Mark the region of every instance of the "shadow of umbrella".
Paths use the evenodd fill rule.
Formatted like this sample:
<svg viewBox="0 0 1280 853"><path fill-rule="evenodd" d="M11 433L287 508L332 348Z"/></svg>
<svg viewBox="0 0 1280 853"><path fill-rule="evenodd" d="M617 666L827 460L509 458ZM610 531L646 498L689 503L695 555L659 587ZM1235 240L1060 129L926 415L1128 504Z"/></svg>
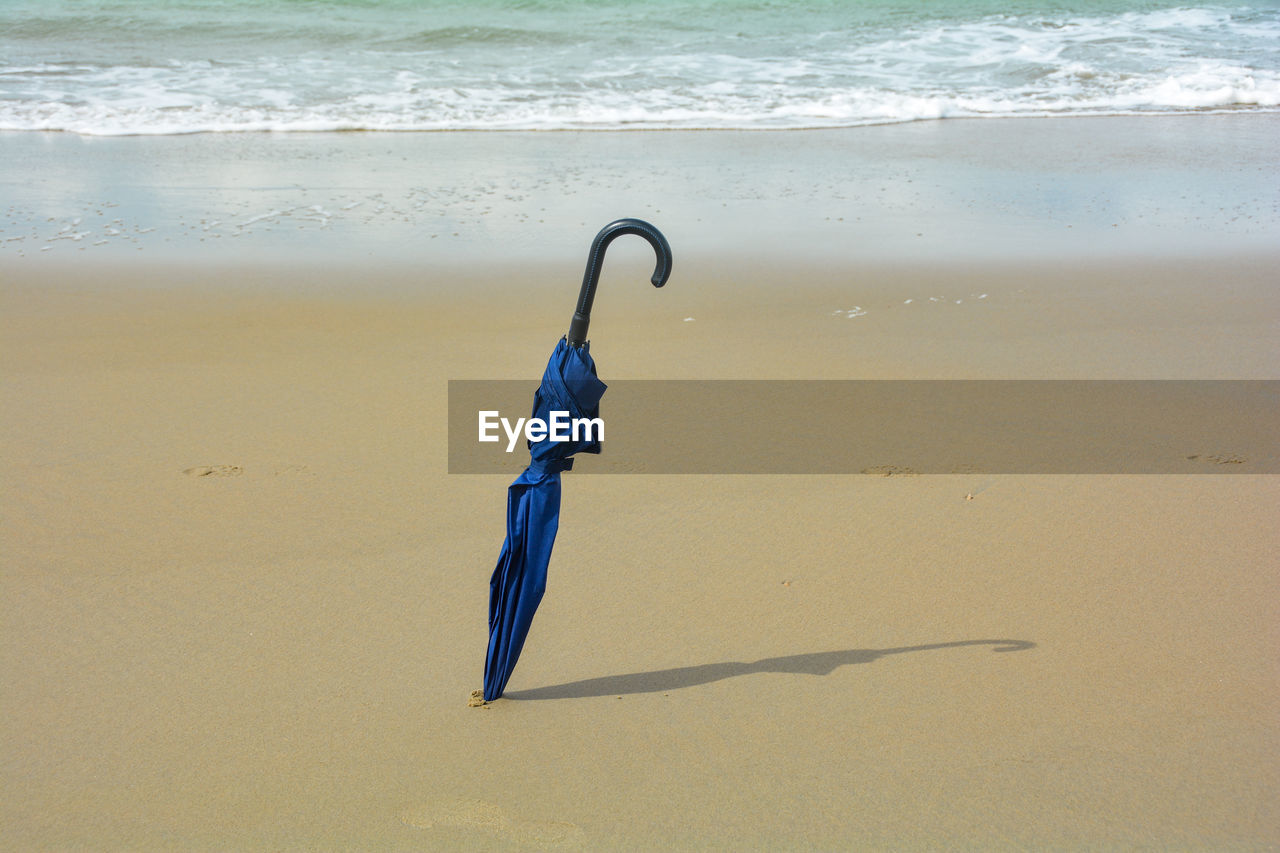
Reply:
<svg viewBox="0 0 1280 853"><path fill-rule="evenodd" d="M1036 644L1031 641L1003 639L979 639L884 649L856 649L773 657L750 662L725 662L594 678L562 684L505 693L506 698L514 700L533 700L583 698L661 692L707 684L738 676L760 673L804 674L818 676L828 675L841 666L870 663L890 655L971 646L993 646L992 652L1013 652L1035 648Z"/></svg>

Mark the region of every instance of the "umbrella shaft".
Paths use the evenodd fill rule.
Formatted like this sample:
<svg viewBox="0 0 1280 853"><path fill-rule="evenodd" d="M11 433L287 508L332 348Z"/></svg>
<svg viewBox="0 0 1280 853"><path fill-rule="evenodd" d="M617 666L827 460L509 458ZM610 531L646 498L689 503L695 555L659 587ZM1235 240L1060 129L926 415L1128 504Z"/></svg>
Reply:
<svg viewBox="0 0 1280 853"><path fill-rule="evenodd" d="M589 316L579 312L575 312L572 319L567 336L567 343L571 346L576 347L580 347L585 343L590 320Z"/></svg>

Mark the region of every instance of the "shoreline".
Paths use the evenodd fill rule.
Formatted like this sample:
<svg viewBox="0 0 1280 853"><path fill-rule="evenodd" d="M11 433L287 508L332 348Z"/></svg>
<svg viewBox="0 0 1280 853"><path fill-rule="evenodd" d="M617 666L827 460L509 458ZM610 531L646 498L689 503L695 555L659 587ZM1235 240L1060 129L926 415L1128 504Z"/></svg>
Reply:
<svg viewBox="0 0 1280 853"><path fill-rule="evenodd" d="M602 225L624 215L647 219L661 228L681 254L724 257L786 253L831 262L846 258L883 262L927 256L977 262L1014 258L1122 257L1271 251L1280 215L1270 200L1280 193L1280 160L1270 143L1280 126L1280 113L1175 116L965 119L778 134L726 131L652 133L602 132L219 134L189 136L85 137L30 133L0 133L6 156L0 178L10 202L0 216L0 261L78 255L94 258L148 256L209 262L231 253L243 258L453 265L522 258L538 264L581 252Z"/></svg>
<svg viewBox="0 0 1280 853"><path fill-rule="evenodd" d="M1034 112L999 114L974 114L877 120L846 124L774 127L746 126L633 126L599 127L573 126L540 128L536 127L503 127L415 128L407 129L351 127L311 129L251 129L219 130L207 129L151 133L136 131L112 133L95 133L59 128L0 128L0 134L64 134L87 138L139 138L193 136L369 134L405 135L412 134L560 134L704 133L736 133L761 134L828 131L839 132L868 128L940 122L966 122L1135 118L1183 118L1199 116L1268 116L1280 114L1280 107L1262 107L1255 105L1189 108L1182 110L1163 109L1074 112Z"/></svg>

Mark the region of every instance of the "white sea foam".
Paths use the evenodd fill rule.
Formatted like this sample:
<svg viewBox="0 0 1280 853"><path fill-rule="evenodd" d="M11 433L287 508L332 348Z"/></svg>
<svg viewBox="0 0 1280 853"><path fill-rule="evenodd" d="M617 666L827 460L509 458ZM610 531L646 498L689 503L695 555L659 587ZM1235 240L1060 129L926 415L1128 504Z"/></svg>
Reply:
<svg viewBox="0 0 1280 853"><path fill-rule="evenodd" d="M779 30L754 5L718 25L653 16L634 21L631 36L601 35L590 18L527 27L429 26L370 18L344 29L332 21L307 28L296 4L268 4L275 37L259 36L254 18L220 23L214 14L165 29L164 18L143 19L159 36L145 42L123 30L99 36L72 14L38 19L0 10L0 130L61 130L100 135L248 131L653 129L830 127L960 117L1280 109L1280 8L1200 7L1088 15L1032 13L940 17L921 6L903 20L850 24L828 5L814 7L810 25L802 2Z"/></svg>

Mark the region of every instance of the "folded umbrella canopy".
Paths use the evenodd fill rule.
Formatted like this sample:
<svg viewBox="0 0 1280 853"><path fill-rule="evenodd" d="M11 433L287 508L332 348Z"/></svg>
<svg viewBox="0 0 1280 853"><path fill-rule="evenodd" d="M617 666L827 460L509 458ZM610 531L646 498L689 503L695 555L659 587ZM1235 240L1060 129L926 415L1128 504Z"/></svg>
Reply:
<svg viewBox="0 0 1280 853"><path fill-rule="evenodd" d="M561 487L560 472L571 469L575 452L600 453L599 436L580 429L566 441L553 440L553 435L529 443L531 463L508 489L507 534L490 582L489 635L482 698L486 703L501 696L522 649L535 612L544 594L549 562L559 523ZM567 336L557 343L534 397L532 417L549 424L553 413L560 413L561 422L599 418L599 402L607 386L597 377L586 336L605 249L614 238L631 233L646 238L658 256L651 283L662 288L670 274L673 259L665 237L652 225L637 219L620 219L600 230L592 244L577 305Z"/></svg>

